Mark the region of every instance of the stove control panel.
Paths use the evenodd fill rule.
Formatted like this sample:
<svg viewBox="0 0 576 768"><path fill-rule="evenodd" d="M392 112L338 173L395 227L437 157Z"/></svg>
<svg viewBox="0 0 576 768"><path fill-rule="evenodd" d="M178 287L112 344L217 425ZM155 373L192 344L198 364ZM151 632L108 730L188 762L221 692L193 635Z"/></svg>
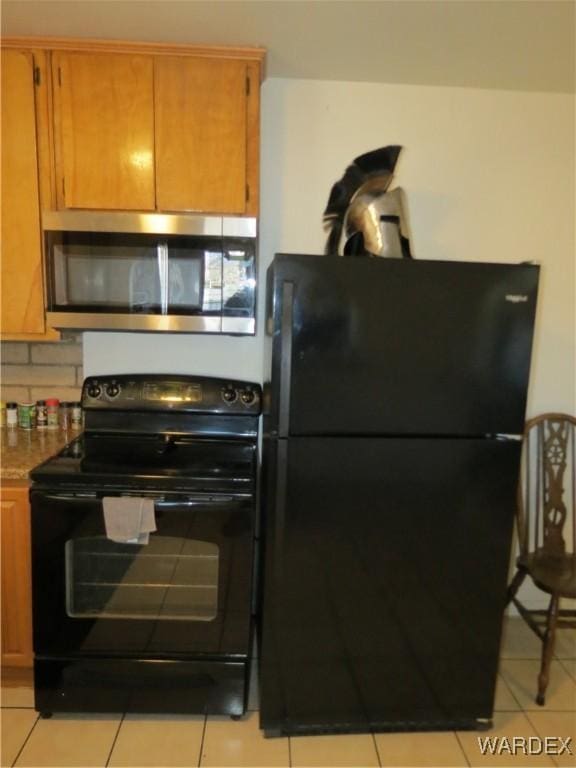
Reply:
<svg viewBox="0 0 576 768"><path fill-rule="evenodd" d="M261 387L257 383L209 377L201 377L166 374L132 374L134 375L98 376L88 377L84 382L82 393L82 405L85 410L131 410L150 411L243 414L259 415L261 408Z"/></svg>
<svg viewBox="0 0 576 768"><path fill-rule="evenodd" d="M240 383L229 383L224 386L221 391L221 395L224 402L229 406L235 403L240 403L249 408L254 404L259 403L260 391L259 385Z"/></svg>
<svg viewBox="0 0 576 768"><path fill-rule="evenodd" d="M108 398L112 399L118 397L121 391L121 387L116 381L112 381L106 385L106 394Z"/></svg>
<svg viewBox="0 0 576 768"><path fill-rule="evenodd" d="M102 390L97 380L95 380L89 384L86 389L87 396L92 399L96 399L100 397Z"/></svg>

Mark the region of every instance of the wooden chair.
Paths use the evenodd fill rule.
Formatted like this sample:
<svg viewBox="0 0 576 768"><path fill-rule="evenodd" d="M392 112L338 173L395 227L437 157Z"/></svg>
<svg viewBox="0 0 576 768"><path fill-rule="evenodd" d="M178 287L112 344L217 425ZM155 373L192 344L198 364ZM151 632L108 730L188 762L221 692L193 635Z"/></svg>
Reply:
<svg viewBox="0 0 576 768"><path fill-rule="evenodd" d="M554 648L556 627L561 626L576 627L576 610L559 609L560 598L576 598L576 488L575 445L576 418L560 413L547 413L527 421L524 434L522 465L519 487L517 511L517 529L519 540L519 552L516 572L508 590L507 603L512 602L528 625L543 642L541 664L536 702L544 706L551 660ZM551 596L548 611L527 609L516 596L521 585L528 574L536 586Z"/></svg>

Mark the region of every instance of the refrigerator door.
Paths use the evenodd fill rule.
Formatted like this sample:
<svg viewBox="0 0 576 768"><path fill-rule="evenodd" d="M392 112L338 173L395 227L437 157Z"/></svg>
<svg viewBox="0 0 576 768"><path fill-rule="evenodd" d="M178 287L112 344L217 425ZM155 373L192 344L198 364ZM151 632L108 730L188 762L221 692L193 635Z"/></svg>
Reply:
<svg viewBox="0 0 576 768"><path fill-rule="evenodd" d="M269 272L269 331L273 332L271 431L281 435L371 434L452 435L518 434L523 430L539 270L538 266L459 262L449 262L277 255Z"/></svg>
<svg viewBox="0 0 576 768"><path fill-rule="evenodd" d="M263 624L260 651L261 726L269 732L294 733L339 731L473 728L492 716L502 617L505 598L520 443L513 441L450 439L296 438L265 441L266 462L271 475L266 499Z"/></svg>

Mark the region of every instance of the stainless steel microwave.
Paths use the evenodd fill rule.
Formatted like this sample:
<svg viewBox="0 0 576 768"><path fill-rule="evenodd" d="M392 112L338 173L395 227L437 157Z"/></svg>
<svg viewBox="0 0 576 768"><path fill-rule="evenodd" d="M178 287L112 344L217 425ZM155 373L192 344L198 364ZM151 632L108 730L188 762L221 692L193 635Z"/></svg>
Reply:
<svg viewBox="0 0 576 768"><path fill-rule="evenodd" d="M255 218L186 215L63 211L43 214L47 279L48 324L52 327L97 330L152 331L245 334L255 334L257 225Z"/></svg>

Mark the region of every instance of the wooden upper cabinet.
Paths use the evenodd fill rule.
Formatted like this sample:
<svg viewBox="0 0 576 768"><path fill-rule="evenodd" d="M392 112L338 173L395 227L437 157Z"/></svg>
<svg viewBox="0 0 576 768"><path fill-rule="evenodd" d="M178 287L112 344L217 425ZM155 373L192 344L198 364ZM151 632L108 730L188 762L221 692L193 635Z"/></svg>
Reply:
<svg viewBox="0 0 576 768"><path fill-rule="evenodd" d="M241 214L245 212L249 192L247 186L247 98L250 87L247 62L238 60L180 57L168 57L155 58L155 107L157 208L161 210L176 211L184 210Z"/></svg>
<svg viewBox="0 0 576 768"><path fill-rule="evenodd" d="M43 110L45 129L38 133L41 167L48 169L49 185L40 180L41 210L72 209L192 212L257 216L259 199L259 132L260 86L264 57L264 49L80 40L65 38L4 38L2 44L19 66L27 87L22 86L21 103L3 111L2 126L10 142L29 143L34 140L33 117L28 118L30 128L20 131L19 125L34 112L33 55L39 52L50 74L42 82L46 105ZM14 202L14 210L38 217L38 209ZM34 146L20 155L21 162L34 163ZM33 179L31 174L9 169L11 177ZM3 73L3 78L15 78L16 63ZM5 183L3 166L3 189L12 189L13 185ZM30 232L31 227L18 227L23 232Z"/></svg>
<svg viewBox="0 0 576 768"><path fill-rule="evenodd" d="M1 217L2 283L1 331L3 335L24 334L43 334L45 329L41 233L40 229L40 214L35 95L35 65L32 51L1 50L1 136L2 140L1 163L2 208Z"/></svg>
<svg viewBox="0 0 576 768"><path fill-rule="evenodd" d="M57 190L61 208L153 210L155 206L154 139L153 56L143 55L58 51L53 53L52 66L54 105Z"/></svg>

